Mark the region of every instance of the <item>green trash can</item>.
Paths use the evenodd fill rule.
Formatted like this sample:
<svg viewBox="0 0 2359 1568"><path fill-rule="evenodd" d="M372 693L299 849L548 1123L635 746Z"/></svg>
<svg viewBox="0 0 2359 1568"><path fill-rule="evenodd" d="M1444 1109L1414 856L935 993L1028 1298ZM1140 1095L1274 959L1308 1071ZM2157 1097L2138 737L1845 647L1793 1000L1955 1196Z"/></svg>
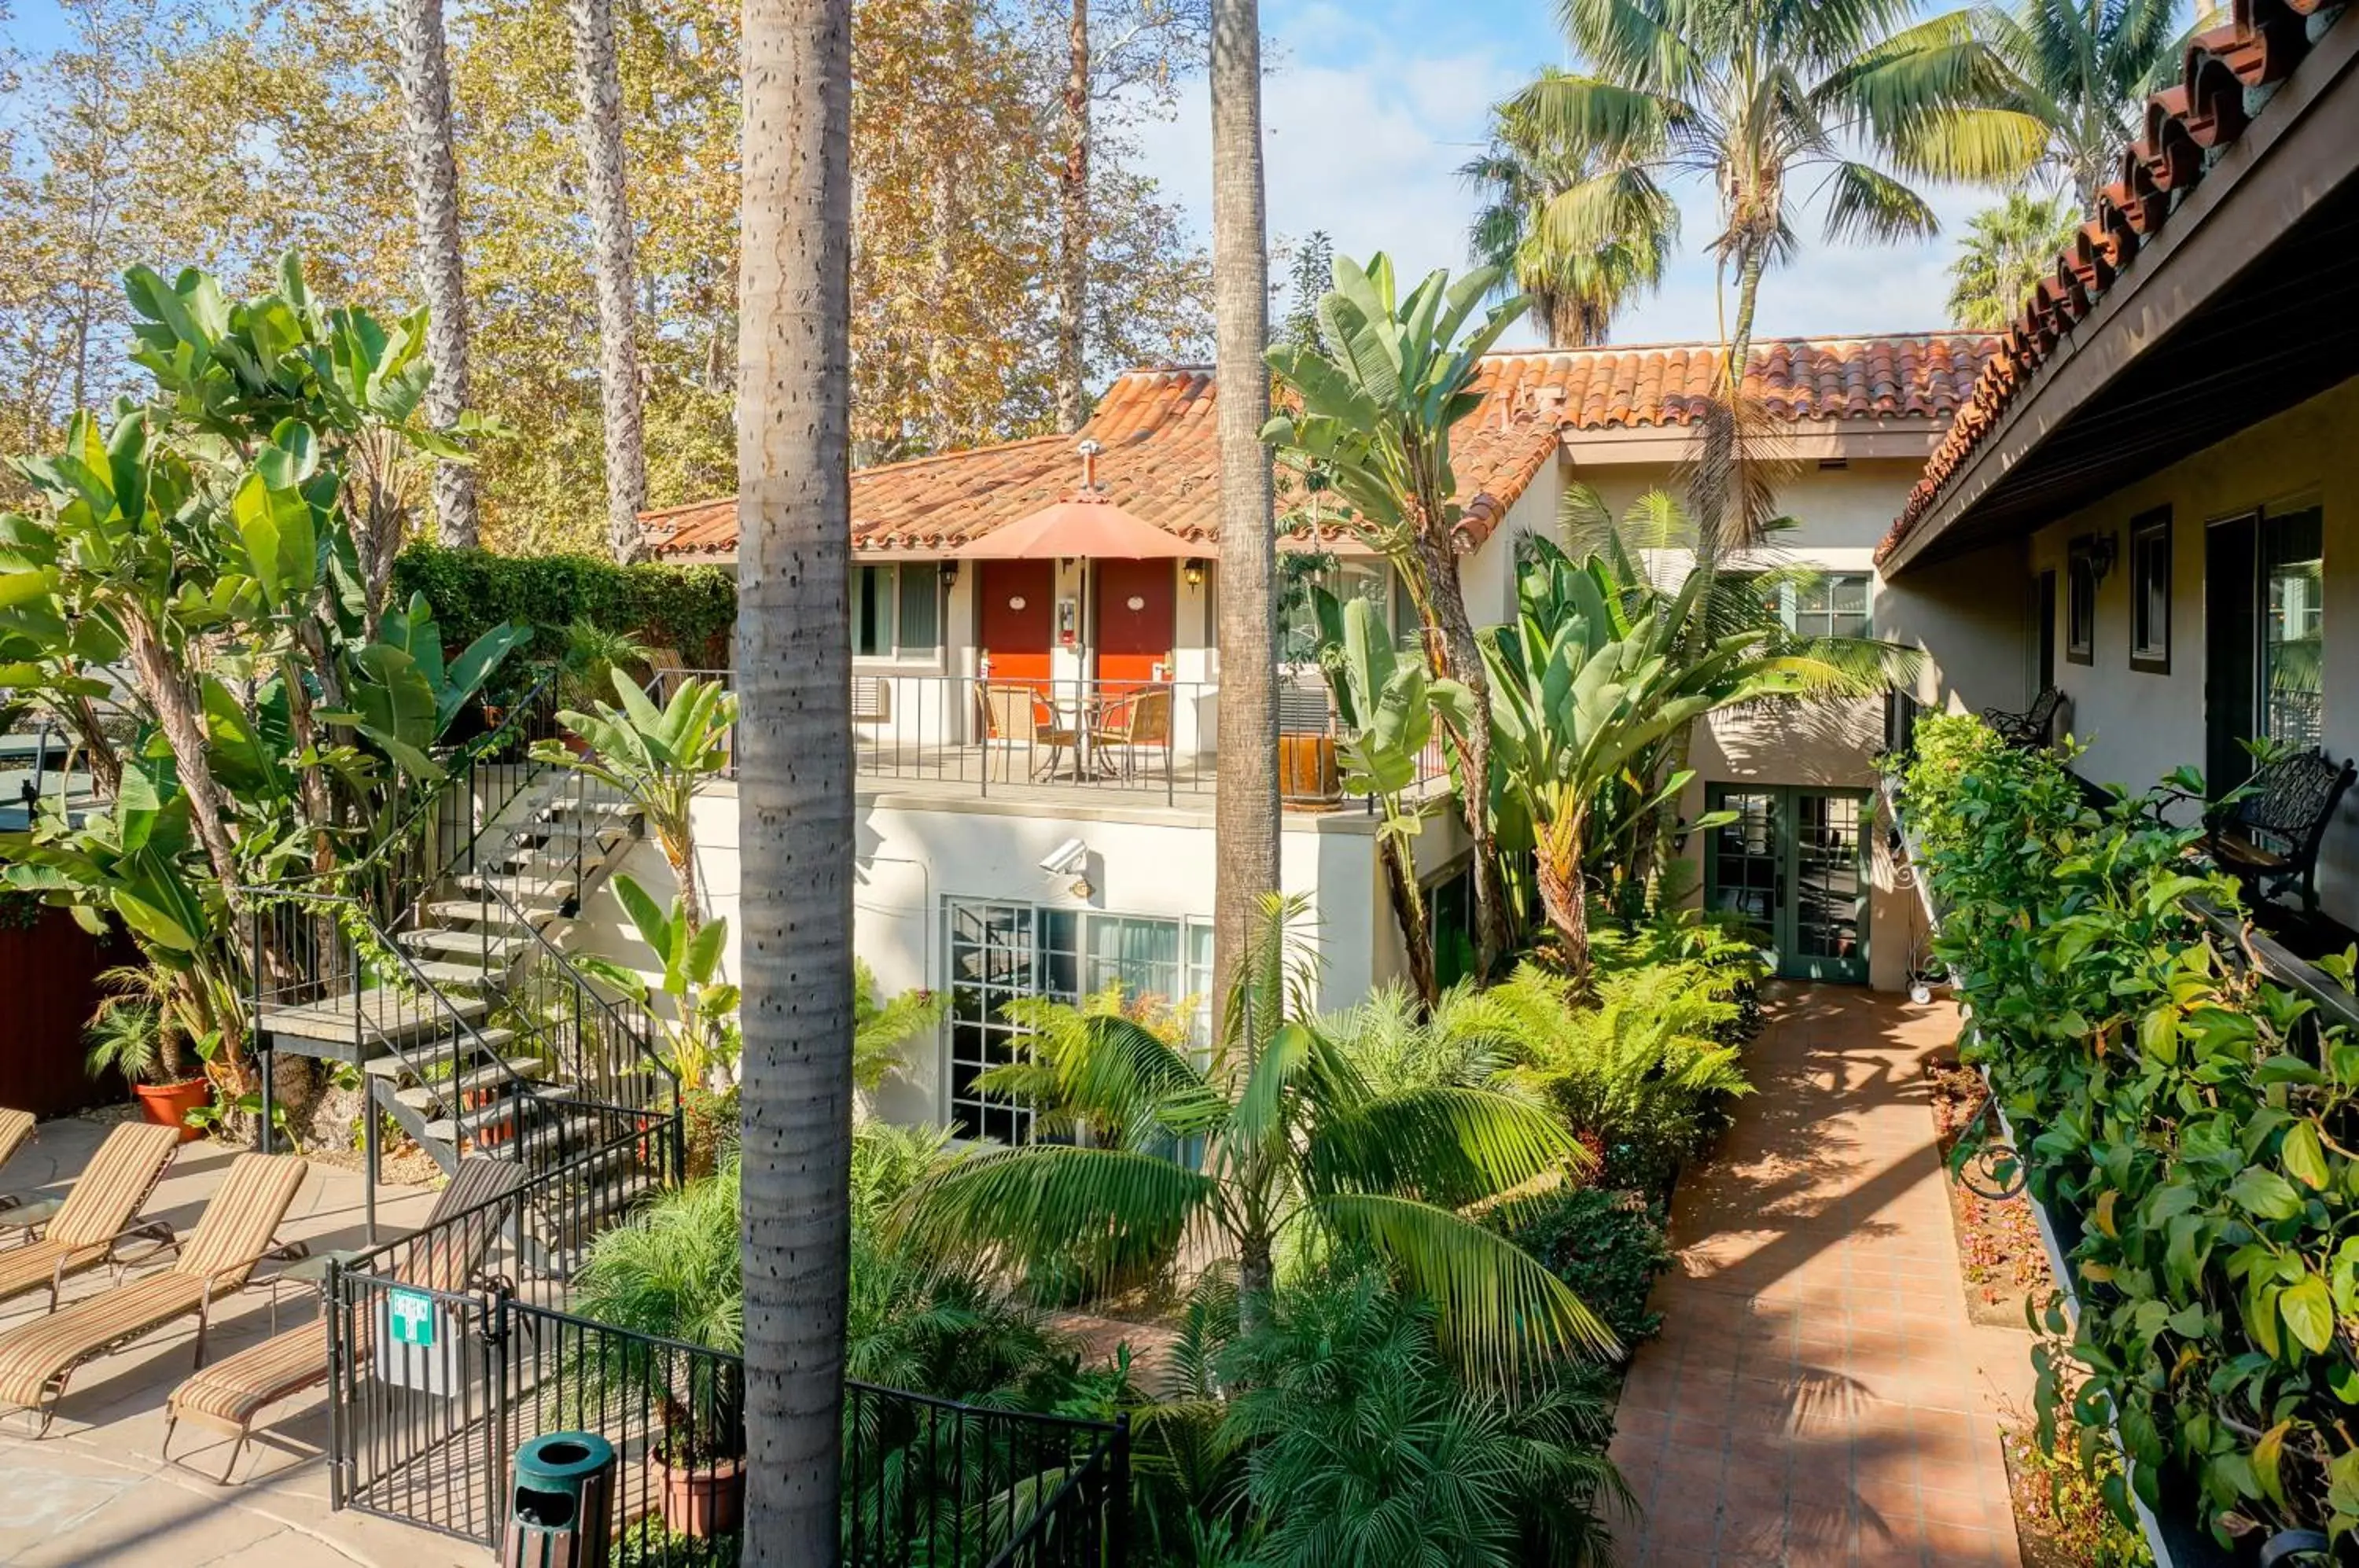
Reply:
<svg viewBox="0 0 2359 1568"><path fill-rule="evenodd" d="M538 1436L521 1446L514 1457L514 1483L502 1557L503 1568L607 1568L611 1555L614 1488L617 1458L612 1444L593 1432L564 1432Z"/></svg>

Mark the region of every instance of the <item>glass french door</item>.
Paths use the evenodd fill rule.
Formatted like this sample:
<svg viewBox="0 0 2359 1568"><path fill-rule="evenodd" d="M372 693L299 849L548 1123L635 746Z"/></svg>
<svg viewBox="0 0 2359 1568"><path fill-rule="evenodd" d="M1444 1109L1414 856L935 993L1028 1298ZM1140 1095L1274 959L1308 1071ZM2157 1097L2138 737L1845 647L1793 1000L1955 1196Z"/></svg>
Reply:
<svg viewBox="0 0 2359 1568"><path fill-rule="evenodd" d="M1726 784L1708 787L1708 809L1728 818L1705 836L1705 877L1707 907L1738 915L1767 937L1779 975L1790 978L1853 983L1867 980L1870 797L1863 791Z"/></svg>

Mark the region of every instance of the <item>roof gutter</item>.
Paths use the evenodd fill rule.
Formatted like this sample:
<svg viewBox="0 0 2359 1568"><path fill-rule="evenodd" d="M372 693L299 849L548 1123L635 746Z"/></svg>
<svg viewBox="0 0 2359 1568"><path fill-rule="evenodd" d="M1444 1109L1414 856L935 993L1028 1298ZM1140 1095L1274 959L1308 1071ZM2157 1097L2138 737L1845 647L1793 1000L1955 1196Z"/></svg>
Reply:
<svg viewBox="0 0 2359 1568"><path fill-rule="evenodd" d="M2297 66L2250 125L2227 149L2093 309L2038 365L2028 391L2016 397L1950 482L1940 502L1903 536L1882 565L1886 578L1905 572L2020 461L2260 258L2254 236L2279 236L2332 195L2359 162L2359 92L2336 93L2359 60L2359 26L2335 26Z"/></svg>

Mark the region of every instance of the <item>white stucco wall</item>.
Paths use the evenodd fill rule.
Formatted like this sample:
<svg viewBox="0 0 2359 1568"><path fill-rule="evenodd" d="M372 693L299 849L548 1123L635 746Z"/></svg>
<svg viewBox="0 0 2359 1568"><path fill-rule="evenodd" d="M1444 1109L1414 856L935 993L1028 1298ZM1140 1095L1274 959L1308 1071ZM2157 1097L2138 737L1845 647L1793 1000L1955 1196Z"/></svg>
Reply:
<svg viewBox="0 0 2359 1568"><path fill-rule="evenodd" d="M1156 918L1210 920L1213 908L1214 847L1210 812L863 792L856 811L853 945L887 994L947 985L943 900L959 898L996 898ZM1282 820L1281 886L1312 899L1311 936L1322 960L1320 1006L1346 1007L1403 973L1400 945L1377 864L1374 819L1357 811L1287 812ZM699 875L710 912L734 921L723 964L732 978L738 974L739 814L734 785L709 786L696 809ZM874 1108L892 1120L937 1121L944 1113L943 1045L938 1039L911 1048L908 1068L880 1089ZM631 964L645 959L611 884L587 901L575 936L586 950ZM1072 837L1088 844L1091 896L1084 901L1071 893L1071 877L1044 874L1038 863ZM663 900L674 890L669 868L654 844L636 844L622 867ZM1463 851L1462 839L1445 820L1419 840L1420 866L1438 868Z"/></svg>

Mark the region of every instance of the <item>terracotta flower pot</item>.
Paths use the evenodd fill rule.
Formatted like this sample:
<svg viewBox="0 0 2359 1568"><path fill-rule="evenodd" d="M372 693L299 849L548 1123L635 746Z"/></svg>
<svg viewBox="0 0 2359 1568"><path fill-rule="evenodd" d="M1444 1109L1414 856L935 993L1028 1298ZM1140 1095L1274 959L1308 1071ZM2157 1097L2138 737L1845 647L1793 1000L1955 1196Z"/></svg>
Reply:
<svg viewBox="0 0 2359 1568"><path fill-rule="evenodd" d="M512 1116L502 1116L490 1119L476 1128L472 1136L477 1146L496 1146L509 1141L514 1132ZM495 1088L466 1091L462 1095L462 1107L471 1111L495 1105L506 1097L504 1090Z"/></svg>
<svg viewBox="0 0 2359 1568"><path fill-rule="evenodd" d="M211 1084L201 1076L166 1084L134 1083L134 1093L145 1120L152 1124L180 1128L182 1142L192 1141L201 1137L201 1129L188 1124L188 1113L209 1105L212 1097Z"/></svg>
<svg viewBox="0 0 2359 1568"><path fill-rule="evenodd" d="M675 1467L658 1454L648 1460L653 1476L661 1486L661 1514L666 1529L675 1536L701 1540L732 1533L743 1527L745 1461L734 1459Z"/></svg>

